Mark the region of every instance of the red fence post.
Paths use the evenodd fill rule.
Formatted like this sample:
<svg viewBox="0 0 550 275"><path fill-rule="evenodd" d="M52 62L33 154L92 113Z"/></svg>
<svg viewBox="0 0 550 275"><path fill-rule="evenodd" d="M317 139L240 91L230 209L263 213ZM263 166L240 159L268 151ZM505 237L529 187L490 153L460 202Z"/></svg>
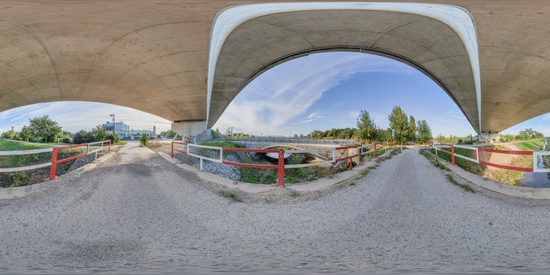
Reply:
<svg viewBox="0 0 550 275"><path fill-rule="evenodd" d="M171 158L173 158L173 141L171 144Z"/></svg>
<svg viewBox="0 0 550 275"><path fill-rule="evenodd" d="M352 168L352 158L348 159L350 160L349 166L350 164L350 169L349 169L351 172Z"/></svg>
<svg viewBox="0 0 550 275"><path fill-rule="evenodd" d="M52 155L52 160L50 180L51 180L55 179L56 175L56 170L57 154L58 148L53 148Z"/></svg>
<svg viewBox="0 0 550 275"><path fill-rule="evenodd" d="M278 150L278 186L284 186L284 150Z"/></svg>
<svg viewBox="0 0 550 275"><path fill-rule="evenodd" d="M451 144L452 152L451 150L452 154L452 161L453 167L455 165L455 161L454 150L454 145Z"/></svg>
<svg viewBox="0 0 550 275"><path fill-rule="evenodd" d="M374 145L374 158L376 158L377 157L376 152L376 142Z"/></svg>
<svg viewBox="0 0 550 275"><path fill-rule="evenodd" d="M110 151L111 144L111 140L108 141L109 143L108 151Z"/></svg>

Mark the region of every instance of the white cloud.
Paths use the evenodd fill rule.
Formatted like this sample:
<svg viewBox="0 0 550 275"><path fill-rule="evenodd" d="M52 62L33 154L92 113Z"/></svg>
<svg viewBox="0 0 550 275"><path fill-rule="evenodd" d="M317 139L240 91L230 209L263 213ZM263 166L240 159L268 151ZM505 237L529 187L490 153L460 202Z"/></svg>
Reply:
<svg viewBox="0 0 550 275"><path fill-rule="evenodd" d="M307 117L308 119L315 118L326 118L326 117L318 115L316 112L314 112Z"/></svg>
<svg viewBox="0 0 550 275"><path fill-rule="evenodd" d="M307 119L307 120L299 122L296 124L301 124L314 121L318 120L316 119Z"/></svg>
<svg viewBox="0 0 550 275"><path fill-rule="evenodd" d="M364 54L350 53L331 53L327 54L316 54L290 61L280 65L266 72L251 82L229 106L213 128L224 128L231 126L241 131L253 134L267 133L274 134L284 134L283 129L278 129L294 118L305 113L315 102L321 98L324 92L336 86L341 82L350 78L355 74L369 72L384 72L417 73L417 71L406 65L382 57ZM307 119L320 118L318 114L312 113Z"/></svg>
<svg viewBox="0 0 550 275"><path fill-rule="evenodd" d="M349 112L349 118L356 119L357 119L360 114L361 113L356 111L353 111Z"/></svg>

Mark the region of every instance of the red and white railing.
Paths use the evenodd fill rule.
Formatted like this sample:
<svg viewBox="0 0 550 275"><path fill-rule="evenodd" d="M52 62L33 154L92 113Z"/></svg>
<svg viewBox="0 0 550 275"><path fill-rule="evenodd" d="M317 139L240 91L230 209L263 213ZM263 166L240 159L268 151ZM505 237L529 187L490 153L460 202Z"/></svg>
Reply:
<svg viewBox="0 0 550 275"><path fill-rule="evenodd" d="M46 167L51 166L51 174L49 179L55 179L56 166L61 163L76 159L90 154L95 153L97 158L97 152L105 147L104 143L108 143L109 152L111 143L110 139L105 141L96 142L85 144L68 146L42 149L28 150L1 151L0 152L0 156L17 155L27 155L43 153L52 152L52 158L51 162L28 166L20 167L4 168L0 168L0 173L13 172L23 171ZM57 160L57 153L61 150L79 147L84 147L84 146L88 147L86 153L73 157L61 160ZM90 145L94 144L101 144L101 148L90 152Z"/></svg>
<svg viewBox="0 0 550 275"><path fill-rule="evenodd" d="M444 144L436 142L429 142L429 149L435 149L437 155L438 151L452 155L452 164L455 165L454 156L464 159L477 163L485 165L504 169L511 170L526 172L550 172L550 169L537 168L537 156L550 155L550 152L543 151L537 152L531 151L499 150L480 147L468 146L457 145L449 144ZM495 153L502 154L525 155L532 156L533 160L533 168L529 168L509 166L487 162L480 159L480 152ZM454 148L462 148L471 150L476 151L476 159L470 158L462 155L456 154ZM444 148L449 148L450 146L451 152L442 149Z"/></svg>
<svg viewBox="0 0 550 275"><path fill-rule="evenodd" d="M340 161L349 159L350 165L350 170L352 170L352 159L364 155L373 151L363 151L365 146L374 146L375 158L376 156L376 150L387 149L387 141L385 147L383 146L377 149L375 144L359 145L344 147L318 149L296 150L254 149L232 148L198 145L181 142L172 142L171 147L171 157L174 158L174 152L178 152L192 156L200 159L199 169L203 172L203 160L244 167L255 168L278 169L278 186L284 185L284 169L293 168L300 168L314 166L320 166ZM231 151L255 153L278 153L278 165L269 165L249 164L232 162L223 160L224 151ZM284 165L284 156L285 152L294 153L332 152L332 160L321 162L308 163L304 164L288 165ZM219 158L208 157L196 154L193 153L193 148L204 149L219 150ZM349 150L351 149L356 149L358 153L343 157L337 158L337 150ZM173 145L181 145L184 147L181 151Z"/></svg>

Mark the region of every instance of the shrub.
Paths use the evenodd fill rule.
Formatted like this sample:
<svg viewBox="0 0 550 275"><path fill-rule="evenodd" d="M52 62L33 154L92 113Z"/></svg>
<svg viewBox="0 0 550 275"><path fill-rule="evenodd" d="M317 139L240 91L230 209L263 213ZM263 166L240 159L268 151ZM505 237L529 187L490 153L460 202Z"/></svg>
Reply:
<svg viewBox="0 0 550 275"><path fill-rule="evenodd" d="M15 187L26 186L31 184L31 178L33 174L30 172L22 172L20 173L11 173L9 176L11 182L12 183L6 187Z"/></svg>
<svg viewBox="0 0 550 275"><path fill-rule="evenodd" d="M148 138L147 134L144 133L140 138L140 144L143 146L147 146L147 145L149 141L149 136Z"/></svg>
<svg viewBox="0 0 550 275"><path fill-rule="evenodd" d="M274 169L272 169L265 175L263 183L264 182L266 184L271 184L276 183L277 179L277 176Z"/></svg>
<svg viewBox="0 0 550 275"><path fill-rule="evenodd" d="M288 162L291 166L292 165L302 164L305 163L306 157L302 154L293 154L289 157Z"/></svg>
<svg viewBox="0 0 550 275"><path fill-rule="evenodd" d="M108 137L109 140L111 140L111 144L115 144L119 142L120 140L120 135L117 133L113 133L115 134L110 134Z"/></svg>
<svg viewBox="0 0 550 275"><path fill-rule="evenodd" d="M65 143L70 143L70 138L63 138L62 142Z"/></svg>
<svg viewBox="0 0 550 275"><path fill-rule="evenodd" d="M258 183L258 179L256 177L252 176L247 176L244 180L244 182L251 183Z"/></svg>

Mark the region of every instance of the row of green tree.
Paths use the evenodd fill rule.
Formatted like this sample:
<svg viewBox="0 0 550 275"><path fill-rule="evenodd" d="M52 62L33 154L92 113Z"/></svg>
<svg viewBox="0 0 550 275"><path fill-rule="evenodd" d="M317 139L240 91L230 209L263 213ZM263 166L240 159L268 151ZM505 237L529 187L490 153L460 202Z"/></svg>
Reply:
<svg viewBox="0 0 550 275"><path fill-rule="evenodd" d="M105 128L101 125L98 125L89 132L82 130L74 134L68 131L63 131L61 126L57 122L50 119L47 114L43 116L29 119L29 125L23 126L22 130L18 132L14 131L13 127L8 131L1 134L1 137L7 139L25 141L52 142L56 142L58 138L62 138L64 143L69 143L72 136L74 144L79 144L104 140L109 139L114 143L118 142L120 138L119 134L109 134Z"/></svg>
<svg viewBox="0 0 550 275"><path fill-rule="evenodd" d="M519 141L536 139L540 139L544 137L544 134L536 131L531 128L527 129L525 129L519 132L519 135L512 135L508 134L504 135L502 134L499 135L501 140L506 141Z"/></svg>
<svg viewBox="0 0 550 275"><path fill-rule="evenodd" d="M393 141L397 144L404 144L409 142L428 143L432 138L432 132L426 120L421 120L416 122L414 116L407 116L400 106L394 106L393 110L388 116L390 128L384 129L377 127L370 115L367 111L362 110L357 120L357 128L333 129L325 131L316 130L306 136L316 139L354 139L363 143ZM395 129L395 136L392 135L392 129Z"/></svg>

